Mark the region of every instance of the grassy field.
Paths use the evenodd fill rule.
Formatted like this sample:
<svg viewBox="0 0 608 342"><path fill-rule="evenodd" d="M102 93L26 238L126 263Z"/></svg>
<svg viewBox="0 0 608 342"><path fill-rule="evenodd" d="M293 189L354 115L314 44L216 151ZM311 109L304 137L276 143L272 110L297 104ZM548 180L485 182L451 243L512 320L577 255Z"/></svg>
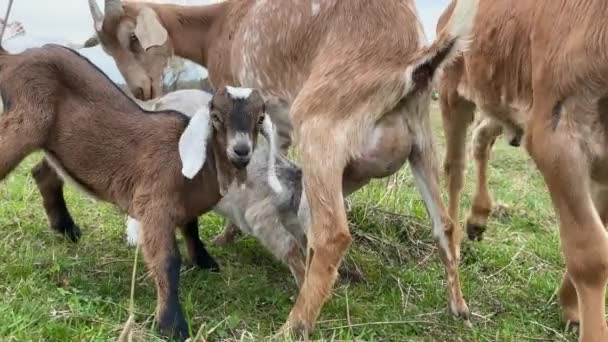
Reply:
<svg viewBox="0 0 608 342"><path fill-rule="evenodd" d="M408 168L401 170L391 188L385 180L375 182L352 196L353 207L349 216L355 241L346 259L350 267L359 267L366 276L364 283L338 283L333 297L324 308L313 339L331 340L390 341L514 341L534 340L575 341L576 333L564 332L555 293L560 280L563 261L560 253L556 222L542 179L523 150L510 147L501 139L497 144L490 168L490 186L496 201L509 206L505 214L492 218L483 242L463 242L461 272L463 291L473 314L473 328L469 329L448 314L443 269L431 236L428 218ZM71 187L67 192L68 205L84 233L81 242L72 244L48 230L39 195L28 170L42 155L30 157L0 185L0 340L95 341L116 340L128 316L131 271L135 252L124 243L124 216L107 204L100 204L77 193ZM201 329L203 338L208 341L261 340L283 324L298 292L288 270L251 238L245 238L226 248L209 248L223 268L220 274L209 274L186 265L182 267L181 299L193 333ZM135 337L140 340L159 340L153 321L155 290L140 261L137 274L135 302L137 327ZM201 234L207 241L221 230L222 219L208 214L201 222ZM474 174L470 167L463 209L469 209ZM438 112L434 110L434 120L437 132L441 132ZM442 134L438 143L443 146Z"/></svg>

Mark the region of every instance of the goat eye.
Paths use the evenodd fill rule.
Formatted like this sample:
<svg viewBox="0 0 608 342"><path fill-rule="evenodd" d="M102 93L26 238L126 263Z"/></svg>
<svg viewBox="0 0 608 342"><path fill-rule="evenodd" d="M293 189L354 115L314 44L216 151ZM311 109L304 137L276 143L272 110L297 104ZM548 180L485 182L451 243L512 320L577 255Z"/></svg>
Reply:
<svg viewBox="0 0 608 342"><path fill-rule="evenodd" d="M261 115L258 120L258 123L259 125L263 124L265 117L265 115Z"/></svg>

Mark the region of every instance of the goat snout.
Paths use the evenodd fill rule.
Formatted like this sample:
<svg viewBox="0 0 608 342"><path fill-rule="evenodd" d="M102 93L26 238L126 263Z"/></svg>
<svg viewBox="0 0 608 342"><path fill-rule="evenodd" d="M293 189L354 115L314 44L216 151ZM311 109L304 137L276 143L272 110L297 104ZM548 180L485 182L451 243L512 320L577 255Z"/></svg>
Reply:
<svg viewBox="0 0 608 342"><path fill-rule="evenodd" d="M239 157L247 157L250 155L251 151L251 150L248 144L237 144L233 149L235 154Z"/></svg>
<svg viewBox="0 0 608 342"><path fill-rule="evenodd" d="M236 144L232 149L232 155L230 159L236 168L240 169L244 169L248 165L251 158L251 147L247 144Z"/></svg>
<svg viewBox="0 0 608 342"><path fill-rule="evenodd" d="M236 143L231 149L228 154L231 161L236 168L240 169L244 169L248 164L250 160L252 152L251 147L249 143Z"/></svg>
<svg viewBox="0 0 608 342"><path fill-rule="evenodd" d="M147 101L153 99L156 95L153 87L150 83L145 85L139 86L135 86L132 90L133 95L139 100L143 101Z"/></svg>

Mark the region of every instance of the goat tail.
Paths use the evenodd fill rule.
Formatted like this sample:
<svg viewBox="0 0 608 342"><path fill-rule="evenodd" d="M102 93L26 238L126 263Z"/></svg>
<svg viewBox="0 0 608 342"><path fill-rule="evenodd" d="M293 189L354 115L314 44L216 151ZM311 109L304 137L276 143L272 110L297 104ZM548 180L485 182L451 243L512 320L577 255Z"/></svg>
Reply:
<svg viewBox="0 0 608 342"><path fill-rule="evenodd" d="M4 23L3 21L2 26L0 29L0 54L8 54L8 51L5 50L2 45L2 41L4 34L5 31L8 24L8 20L13 3L13 0L9 0L9 1L6 13L4 19Z"/></svg>
<svg viewBox="0 0 608 342"><path fill-rule="evenodd" d="M449 63L454 61L458 55L466 50L470 43L478 8L479 0L454 0L456 3L448 23L430 46L421 49L406 70L406 83L405 95L420 89L426 88L433 80L436 71L444 67Z"/></svg>

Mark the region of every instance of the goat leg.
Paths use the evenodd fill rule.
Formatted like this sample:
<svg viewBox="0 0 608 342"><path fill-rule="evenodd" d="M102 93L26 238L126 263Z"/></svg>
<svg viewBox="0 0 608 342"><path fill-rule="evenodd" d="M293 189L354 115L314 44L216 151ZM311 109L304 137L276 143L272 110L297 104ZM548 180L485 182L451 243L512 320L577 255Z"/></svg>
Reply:
<svg viewBox="0 0 608 342"><path fill-rule="evenodd" d="M51 229L60 233L67 237L73 242L77 242L81 236L81 232L79 228L74 222L68 210L63 194L63 181L55 171L49 164L45 158L35 166L31 171L42 197L45 210Z"/></svg>
<svg viewBox="0 0 608 342"><path fill-rule="evenodd" d="M234 242L241 232L240 228L235 224L227 220L225 224L223 232L218 235L213 239L211 243L216 246L226 246Z"/></svg>
<svg viewBox="0 0 608 342"><path fill-rule="evenodd" d="M163 335L171 337L176 340L183 341L189 337L188 325L185 320L179 300L179 282L181 261L175 235L175 226L160 218L147 215L142 220L142 227L143 239L141 239L143 255L147 266L155 278L157 293L157 318L160 330Z"/></svg>
<svg viewBox="0 0 608 342"><path fill-rule="evenodd" d="M186 224L180 227L181 231L186 243L190 261L202 269L207 269L213 272L219 272L219 265L207 251L202 241L199 236L198 225L198 219L196 218Z"/></svg>

